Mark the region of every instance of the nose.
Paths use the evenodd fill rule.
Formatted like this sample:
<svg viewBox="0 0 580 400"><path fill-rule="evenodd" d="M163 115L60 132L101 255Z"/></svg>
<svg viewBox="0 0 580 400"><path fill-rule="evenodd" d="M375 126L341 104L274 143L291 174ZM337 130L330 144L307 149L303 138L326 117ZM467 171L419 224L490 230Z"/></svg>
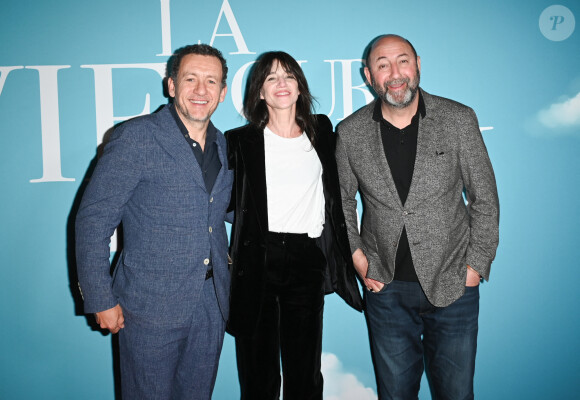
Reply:
<svg viewBox="0 0 580 400"><path fill-rule="evenodd" d="M396 78L400 77L400 72L399 67L397 63L393 63L391 66L391 77L396 79Z"/></svg>
<svg viewBox="0 0 580 400"><path fill-rule="evenodd" d="M194 88L194 92L198 94L206 94L204 93L208 90L207 89L205 82L201 81L198 81L195 86Z"/></svg>
<svg viewBox="0 0 580 400"><path fill-rule="evenodd" d="M287 85L286 78L283 76L281 76L277 78L277 86L281 87L285 87Z"/></svg>

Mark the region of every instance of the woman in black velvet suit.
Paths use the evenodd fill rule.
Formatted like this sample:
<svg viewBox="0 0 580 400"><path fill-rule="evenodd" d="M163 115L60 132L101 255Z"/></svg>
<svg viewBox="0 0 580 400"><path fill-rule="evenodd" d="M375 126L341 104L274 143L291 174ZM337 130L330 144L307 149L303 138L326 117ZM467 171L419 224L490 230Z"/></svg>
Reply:
<svg viewBox="0 0 580 400"><path fill-rule="evenodd" d="M238 368L242 400L278 399L280 394L280 355L282 360L285 400L322 399L323 378L321 373L322 325L324 294L335 291L351 306L360 311L362 304L353 266L342 209L334 151L335 140L331 121L325 116L312 114L312 100L304 74L296 61L285 52L267 52L259 57L249 77L243 111L250 124L227 132L229 166L234 169L235 178L230 207L236 211L231 236L230 253L233 261L230 315L227 330L235 336Z"/></svg>

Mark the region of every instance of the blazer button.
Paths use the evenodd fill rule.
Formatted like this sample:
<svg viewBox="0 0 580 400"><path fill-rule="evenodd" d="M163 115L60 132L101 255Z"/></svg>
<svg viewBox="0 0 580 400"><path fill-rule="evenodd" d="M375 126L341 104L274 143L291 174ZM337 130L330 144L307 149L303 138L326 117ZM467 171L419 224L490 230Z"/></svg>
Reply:
<svg viewBox="0 0 580 400"><path fill-rule="evenodd" d="M213 197L211 197L209 201L211 203L213 203Z"/></svg>
<svg viewBox="0 0 580 400"><path fill-rule="evenodd" d="M393 241L393 247L396 247L397 246L397 242L395 241Z"/></svg>
<svg viewBox="0 0 580 400"><path fill-rule="evenodd" d="M210 261L209 258L205 258L207 259L204 259L203 263L205 264L203 265L207 265L205 266L209 265Z"/></svg>

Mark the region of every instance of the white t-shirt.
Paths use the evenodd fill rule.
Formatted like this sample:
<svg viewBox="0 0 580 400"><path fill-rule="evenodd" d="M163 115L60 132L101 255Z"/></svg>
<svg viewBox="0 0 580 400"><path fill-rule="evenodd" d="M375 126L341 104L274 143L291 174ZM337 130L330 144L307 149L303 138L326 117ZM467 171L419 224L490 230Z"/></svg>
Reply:
<svg viewBox="0 0 580 400"><path fill-rule="evenodd" d="M322 167L316 151L305 133L295 138L284 138L277 135L266 127L264 131L265 158L268 216L269 230L273 232L296 233L307 233L309 237L315 238L321 236L325 216L324 209L325 203L322 180Z"/></svg>

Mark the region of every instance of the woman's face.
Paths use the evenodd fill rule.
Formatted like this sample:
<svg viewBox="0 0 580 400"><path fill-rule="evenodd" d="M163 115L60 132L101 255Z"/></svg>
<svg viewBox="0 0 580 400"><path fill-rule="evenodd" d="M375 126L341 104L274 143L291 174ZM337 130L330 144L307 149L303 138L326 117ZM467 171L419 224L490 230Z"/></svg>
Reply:
<svg viewBox="0 0 580 400"><path fill-rule="evenodd" d="M260 98L266 101L266 103L270 112L275 110L294 109L299 95L298 83L295 77L291 74L285 71L277 59L272 64L270 71L266 78L260 91Z"/></svg>

